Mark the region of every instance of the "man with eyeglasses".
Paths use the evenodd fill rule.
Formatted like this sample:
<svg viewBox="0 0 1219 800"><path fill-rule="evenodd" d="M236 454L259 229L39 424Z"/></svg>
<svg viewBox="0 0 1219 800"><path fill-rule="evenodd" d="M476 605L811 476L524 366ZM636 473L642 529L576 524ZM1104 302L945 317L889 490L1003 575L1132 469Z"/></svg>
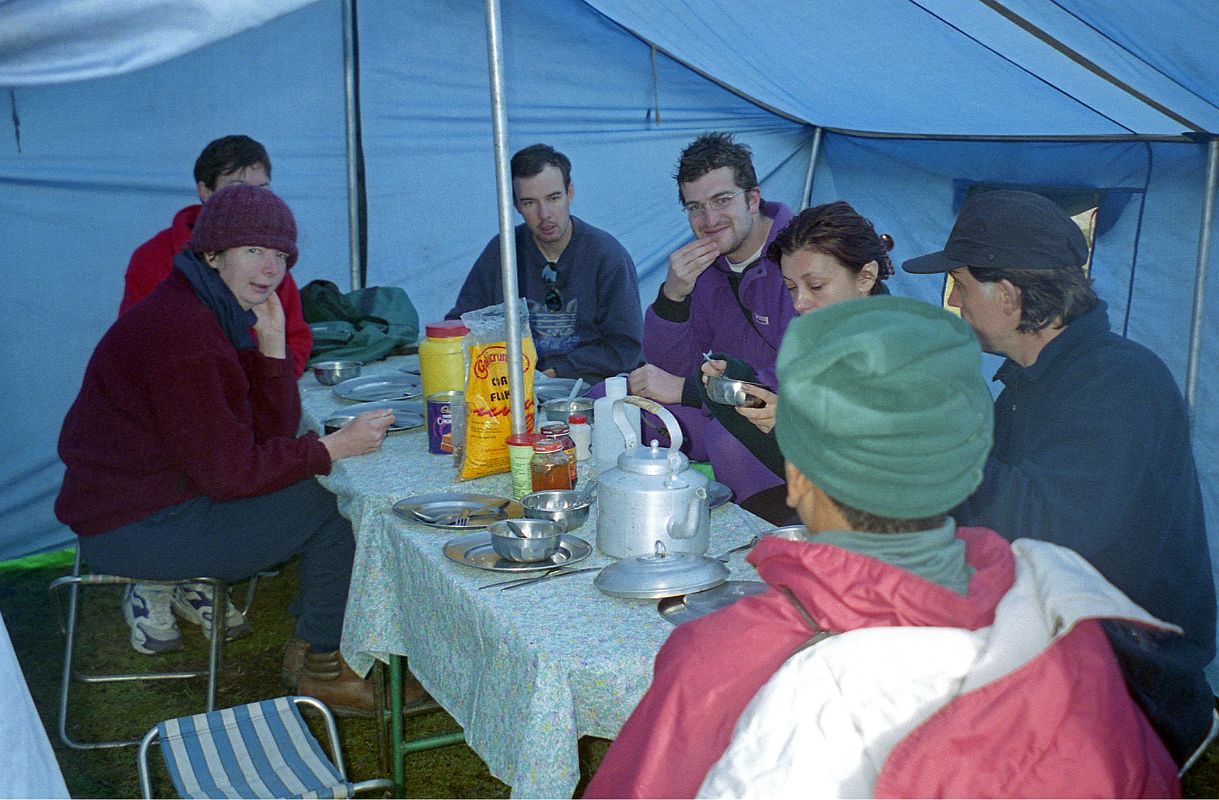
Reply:
<svg viewBox="0 0 1219 800"><path fill-rule="evenodd" d="M569 158L545 144L536 144L518 151L511 159L514 205L525 221L515 229L518 288L528 303L531 329L541 372L551 377L580 377L591 383L632 369L641 363L641 318L635 266L628 252L613 236L569 214L574 192ZM503 302L499 235L489 241L471 270L447 319L455 319L465 312Z"/></svg>
<svg viewBox="0 0 1219 800"><path fill-rule="evenodd" d="M766 257L768 247L793 216L785 204L762 200L749 146L735 142L731 134L714 132L697 137L681 154L676 176L680 200L695 239L671 254L666 279L644 320L644 353L647 363L630 374L630 392L666 404L681 423L691 459L711 462L717 479L731 488L739 502L781 481L702 408L697 375L705 353L730 355L755 367L758 382L775 388L774 363L785 329L795 313L778 264Z"/></svg>

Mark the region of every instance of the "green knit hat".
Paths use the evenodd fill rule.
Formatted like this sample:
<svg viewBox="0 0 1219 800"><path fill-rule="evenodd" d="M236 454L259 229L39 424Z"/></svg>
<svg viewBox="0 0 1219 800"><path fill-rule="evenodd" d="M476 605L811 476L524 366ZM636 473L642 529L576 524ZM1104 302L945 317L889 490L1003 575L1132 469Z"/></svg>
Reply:
<svg viewBox="0 0 1219 800"><path fill-rule="evenodd" d="M979 484L992 441L993 403L981 372L981 349L970 327L958 317L932 304L907 298L879 296L841 302L791 321L776 360L780 387L776 423L778 441L785 458L832 498L862 511L889 518L916 519L944 513L968 497Z"/></svg>

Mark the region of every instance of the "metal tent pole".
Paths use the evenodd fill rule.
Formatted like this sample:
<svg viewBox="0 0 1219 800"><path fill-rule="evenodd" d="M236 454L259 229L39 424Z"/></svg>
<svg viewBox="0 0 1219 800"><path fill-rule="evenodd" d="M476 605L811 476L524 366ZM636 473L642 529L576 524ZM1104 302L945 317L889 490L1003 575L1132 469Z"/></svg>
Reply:
<svg viewBox="0 0 1219 800"><path fill-rule="evenodd" d="M821 126L814 127L814 134L811 145L811 150L801 200L801 211L809 207L811 196L812 185L823 132Z"/></svg>
<svg viewBox="0 0 1219 800"><path fill-rule="evenodd" d="M344 86L348 203L350 282L352 291L363 288L363 280L360 267L359 193L358 189L355 94L354 37L354 14L352 4L356 0L342 0L344 63Z"/></svg>
<svg viewBox="0 0 1219 800"><path fill-rule="evenodd" d="M1207 172L1197 262L1185 387L1185 397L1190 416L1191 428L1193 423L1202 334L1202 328L1206 295L1205 288L1214 218L1214 209L1216 190L1219 185L1219 137L1212 137L1208 143Z"/></svg>
<svg viewBox="0 0 1219 800"><path fill-rule="evenodd" d="M526 423L520 339L517 333L520 323L517 304L518 290L512 214L512 190L507 149L507 128L503 81L502 34L498 0L486 0L487 40L494 148L498 195L500 234L500 253L502 269L502 283L507 333L507 357L512 433L526 433Z"/></svg>

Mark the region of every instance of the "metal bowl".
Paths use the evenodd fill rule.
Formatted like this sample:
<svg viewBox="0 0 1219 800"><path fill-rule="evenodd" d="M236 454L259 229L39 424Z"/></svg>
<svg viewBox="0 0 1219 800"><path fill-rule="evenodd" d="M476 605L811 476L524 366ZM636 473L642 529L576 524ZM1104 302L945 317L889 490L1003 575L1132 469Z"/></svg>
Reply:
<svg viewBox="0 0 1219 800"><path fill-rule="evenodd" d="M743 406L753 399L743 388L748 385L763 388L758 384L743 380L731 379L721 376L710 376L706 377L705 386L709 399L715 402L732 406Z"/></svg>
<svg viewBox="0 0 1219 800"><path fill-rule="evenodd" d="M758 536L775 536L790 541L808 541L808 529L802 524L792 524L764 531Z"/></svg>
<svg viewBox="0 0 1219 800"><path fill-rule="evenodd" d="M361 373L363 362L356 360L339 360L335 361L324 361L314 364L312 368L316 379L324 385L334 385L351 378L358 377Z"/></svg>
<svg viewBox="0 0 1219 800"><path fill-rule="evenodd" d="M559 524L567 532L577 529L584 524L588 517L592 499L585 491L569 490L545 490L528 494L521 498L520 502L523 507L526 518L550 520Z"/></svg>
<svg viewBox="0 0 1219 800"><path fill-rule="evenodd" d="M507 520L502 520L492 523L487 529L491 539L492 548L501 558L516 562L535 562L547 560L557 552L564 529L558 523L548 520L523 518L511 521L527 536L519 536L509 529Z"/></svg>
<svg viewBox="0 0 1219 800"><path fill-rule="evenodd" d="M593 424L593 409L594 399L586 397L578 397L569 401L565 398L549 400L543 403L543 413L548 421L567 422L570 414L579 413L586 417L589 424Z"/></svg>

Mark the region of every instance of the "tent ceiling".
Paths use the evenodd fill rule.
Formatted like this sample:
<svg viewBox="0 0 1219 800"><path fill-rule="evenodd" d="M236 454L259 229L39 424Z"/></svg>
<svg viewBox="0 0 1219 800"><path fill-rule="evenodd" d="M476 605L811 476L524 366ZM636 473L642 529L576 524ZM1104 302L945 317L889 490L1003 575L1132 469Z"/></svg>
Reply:
<svg viewBox="0 0 1219 800"><path fill-rule="evenodd" d="M309 4L317 0L124 0L115 3L96 0L4 0L0 28L0 86L34 86L105 77L148 67L234 35Z"/></svg>
<svg viewBox="0 0 1219 800"><path fill-rule="evenodd" d="M1216 49L1205 38L1219 28L1219 12L1211 0L1193 0L1157 8L1158 20L1140 3L1093 3L1067 0L1057 5L1039 0L963 3L958 0L816 0L772 0L763 14L737 0L584 0L588 5L688 66L714 78L731 74L731 89L794 119L833 129L913 135L964 136L1179 136L1194 127L1219 132L1219 107L1190 88L1205 84ZM1113 15L1140 32L1145 28L1173 29L1176 41L1152 36L1138 48L1114 31ZM991 6L997 6L1057 40L1070 41L1074 57L1039 39ZM1156 99L1170 114L1139 98L1140 93ZM1192 32L1196 42L1178 41Z"/></svg>

